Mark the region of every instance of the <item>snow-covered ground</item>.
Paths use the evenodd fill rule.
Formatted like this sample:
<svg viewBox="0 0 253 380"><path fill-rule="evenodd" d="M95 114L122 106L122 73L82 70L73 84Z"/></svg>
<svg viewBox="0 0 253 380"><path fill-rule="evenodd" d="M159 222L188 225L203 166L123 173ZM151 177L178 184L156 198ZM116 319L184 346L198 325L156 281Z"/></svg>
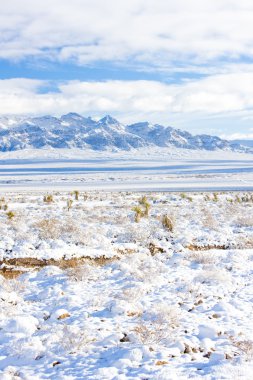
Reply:
<svg viewBox="0 0 253 380"><path fill-rule="evenodd" d="M142 380L199 379L251 379L253 368L253 335L252 318L253 284L253 193L163 193L154 192L144 193L99 191L74 193L57 191L51 192L27 190L1 193L0 228L1 233L0 248L1 273L6 277L0 276L0 380L38 380L42 379L69 380L79 379L110 380L138 379ZM11 281L6 275L17 268L25 273ZM54 264L39 270L33 262L41 263L54 258Z"/></svg>
<svg viewBox="0 0 253 380"><path fill-rule="evenodd" d="M35 189L42 188L49 190L53 187L62 190L76 188L90 190L98 189L117 190L154 190L161 191L172 190L176 191L193 190L253 190L253 156L249 154L236 153L228 151L211 151L182 149L172 147L168 148L144 148L127 152L98 152L85 150L67 149L24 150L12 152L0 153L0 188L20 190L26 188L31 188Z"/></svg>

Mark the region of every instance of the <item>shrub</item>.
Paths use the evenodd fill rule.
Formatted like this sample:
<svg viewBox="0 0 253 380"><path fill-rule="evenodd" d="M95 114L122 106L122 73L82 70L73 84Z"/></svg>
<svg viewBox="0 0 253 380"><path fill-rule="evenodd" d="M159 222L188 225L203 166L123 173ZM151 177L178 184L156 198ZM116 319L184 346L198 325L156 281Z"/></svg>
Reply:
<svg viewBox="0 0 253 380"><path fill-rule="evenodd" d="M148 201L146 196L142 196L140 200L139 199L139 203L142 207L143 205L144 210L143 211L143 216L148 217L150 208L151 206L149 202Z"/></svg>
<svg viewBox="0 0 253 380"><path fill-rule="evenodd" d="M52 203L53 201L53 195L49 194L47 196L46 194L43 198L43 201L46 203Z"/></svg>
<svg viewBox="0 0 253 380"><path fill-rule="evenodd" d="M2 210L6 211L8 208L8 206L6 202L5 203L5 198L3 197L1 198L0 199L0 210Z"/></svg>
<svg viewBox="0 0 253 380"><path fill-rule="evenodd" d="M252 227L253 225L253 217L250 215L246 215L248 216L242 216L238 217L237 221L236 221L239 226L246 227Z"/></svg>
<svg viewBox="0 0 253 380"><path fill-rule="evenodd" d="M213 193L213 200L214 202L218 202L218 193Z"/></svg>
<svg viewBox="0 0 253 380"><path fill-rule="evenodd" d="M6 211L8 209L8 205L6 204L1 204L0 202L0 210L2 210Z"/></svg>
<svg viewBox="0 0 253 380"><path fill-rule="evenodd" d="M187 196L185 193L181 193L180 196L182 199L185 199L191 202L193 201L193 198L191 196Z"/></svg>
<svg viewBox="0 0 253 380"><path fill-rule="evenodd" d="M79 199L79 192L80 191L76 190L72 193L74 193L75 199L76 200L78 201Z"/></svg>
<svg viewBox="0 0 253 380"><path fill-rule="evenodd" d="M145 205L147 202L147 198L145 195L143 196L139 199L139 204L141 205Z"/></svg>
<svg viewBox="0 0 253 380"><path fill-rule="evenodd" d="M174 230L174 223L173 219L169 216L167 215L163 215L162 218L162 223L163 227L171 232L175 231Z"/></svg>
<svg viewBox="0 0 253 380"><path fill-rule="evenodd" d="M9 220L12 220L14 218L15 214L13 211L10 211L6 213L7 216Z"/></svg>
<svg viewBox="0 0 253 380"><path fill-rule="evenodd" d="M192 252L186 257L190 260L200 264L213 264L217 261L217 257L213 254L209 252L197 251L193 251L195 252Z"/></svg>
<svg viewBox="0 0 253 380"><path fill-rule="evenodd" d="M136 334L141 344L146 345L159 344L168 340L172 337L172 333L175 328L179 326L179 313L177 309L172 307L163 307L163 304L160 311L159 308L154 314L150 316L151 318L150 322L146 321L141 321L133 330Z"/></svg>
<svg viewBox="0 0 253 380"><path fill-rule="evenodd" d="M73 325L68 325L64 324L61 333L62 337L62 341L60 342L62 347L66 352L74 354L75 353L79 352L85 348L88 344L95 340L95 339L88 334L91 333L84 330L86 329L81 329L77 326Z"/></svg>
<svg viewBox="0 0 253 380"><path fill-rule="evenodd" d="M144 215L146 217L148 217L150 208L151 208L151 205L147 202L144 207L145 207L144 210L143 216Z"/></svg>
<svg viewBox="0 0 253 380"><path fill-rule="evenodd" d="M149 202L148 201L146 196L142 196L139 200L139 205L136 206L131 209L135 212L135 222L139 222L142 216L143 217L148 217L150 208L151 206Z"/></svg>
<svg viewBox="0 0 253 380"><path fill-rule="evenodd" d="M72 199L68 199L67 202L67 206L68 212L72 206L73 202L73 200Z"/></svg>
<svg viewBox="0 0 253 380"><path fill-rule="evenodd" d="M253 341L251 340L244 340L238 341L231 339L232 341L233 346L237 348L241 354L245 357L246 361L251 361L253 357Z"/></svg>
<svg viewBox="0 0 253 380"><path fill-rule="evenodd" d="M33 225L33 226L39 230L39 234L41 239L57 239L61 236L62 232L62 227L60 223L57 219L51 218L53 219L43 219Z"/></svg>
<svg viewBox="0 0 253 380"><path fill-rule="evenodd" d="M135 222L138 222L136 223L140 222L141 217L143 217L143 211L141 207L140 206L136 206L132 209L135 213Z"/></svg>
<svg viewBox="0 0 253 380"><path fill-rule="evenodd" d="M218 223L216 219L214 217L210 212L208 209L204 208L203 211L204 217L203 215L202 223L203 227L210 229L217 230L218 228Z"/></svg>

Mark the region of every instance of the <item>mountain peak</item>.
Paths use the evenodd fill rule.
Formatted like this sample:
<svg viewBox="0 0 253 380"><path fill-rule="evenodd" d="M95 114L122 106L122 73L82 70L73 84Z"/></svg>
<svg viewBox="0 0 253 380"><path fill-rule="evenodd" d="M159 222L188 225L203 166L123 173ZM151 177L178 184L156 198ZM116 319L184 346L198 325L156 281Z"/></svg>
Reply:
<svg viewBox="0 0 253 380"><path fill-rule="evenodd" d="M149 123L145 121L129 125L124 125L111 116L107 115L98 121L84 117L76 113L71 112L59 118L51 116L42 116L33 118L29 117L27 118L23 117L19 119L13 116L0 118L0 151L10 151L22 149L29 147L36 148L50 147L55 148L72 148L102 150L110 149L115 150L129 150L133 148L150 147L169 147L174 146L178 148L206 150L227 150L248 153L253 153L253 149L241 146L214 136L204 135L192 135L191 133L168 127L157 124Z"/></svg>
<svg viewBox="0 0 253 380"><path fill-rule="evenodd" d="M118 120L117 120L111 116L110 115L106 115L106 116L100 119L99 122L99 123L109 125L119 124Z"/></svg>
<svg viewBox="0 0 253 380"><path fill-rule="evenodd" d="M65 115L64 116L63 114L61 118L66 118L64 119L69 118L77 120L80 120L84 118L80 115L80 114L72 112L69 113Z"/></svg>

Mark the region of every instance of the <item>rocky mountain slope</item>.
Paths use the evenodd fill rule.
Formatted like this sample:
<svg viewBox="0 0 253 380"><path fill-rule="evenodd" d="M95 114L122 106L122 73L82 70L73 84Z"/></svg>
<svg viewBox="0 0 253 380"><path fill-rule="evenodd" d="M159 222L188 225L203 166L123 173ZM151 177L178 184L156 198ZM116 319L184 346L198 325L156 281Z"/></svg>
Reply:
<svg viewBox="0 0 253 380"><path fill-rule="evenodd" d="M115 119L108 115L101 119L96 121L89 117L87 118L75 113L70 113L57 118L52 116L32 117L0 117L0 151L4 152L32 148L38 149L45 148L72 148L89 149L101 151L106 150L130 150L133 148L150 147L154 146L159 147L168 147L173 146L181 148L207 150L211 151L220 149L225 150L241 152L253 152L251 148L243 146L239 144L227 141L215 136L203 135L193 135L188 132L175 129L169 126L164 126L147 122L142 122L129 125L124 125Z"/></svg>

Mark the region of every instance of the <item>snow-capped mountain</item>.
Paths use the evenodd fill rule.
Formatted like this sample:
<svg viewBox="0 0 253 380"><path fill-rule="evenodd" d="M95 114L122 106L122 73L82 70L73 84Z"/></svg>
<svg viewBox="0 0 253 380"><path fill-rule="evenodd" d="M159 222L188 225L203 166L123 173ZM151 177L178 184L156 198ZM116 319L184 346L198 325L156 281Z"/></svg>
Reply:
<svg viewBox="0 0 253 380"><path fill-rule="evenodd" d="M158 146L159 147L168 147L173 146L190 149L215 150L217 149L244 152L253 152L250 148L221 139L219 137L206 135L193 135L188 132L156 124L145 122L136 123L131 125L124 125L115 119L108 115L101 119L96 121L89 117L87 118L75 113L70 113L57 118L52 116L34 117L4 117L0 118L0 151L4 152L30 148L40 149L41 148L75 148L99 150L130 150L134 148Z"/></svg>

